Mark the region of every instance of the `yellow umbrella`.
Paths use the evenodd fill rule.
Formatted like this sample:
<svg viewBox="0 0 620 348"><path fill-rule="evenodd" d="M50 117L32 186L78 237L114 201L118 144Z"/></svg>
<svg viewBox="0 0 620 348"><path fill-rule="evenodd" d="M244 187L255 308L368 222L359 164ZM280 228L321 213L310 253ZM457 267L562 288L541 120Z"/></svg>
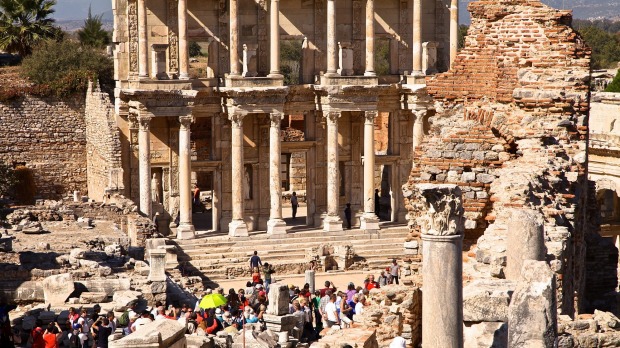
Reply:
<svg viewBox="0 0 620 348"><path fill-rule="evenodd" d="M204 296L201 301L199 305L199 307L205 309L216 308L226 304L227 303L227 299L222 295L218 293L214 293L216 294L209 294Z"/></svg>

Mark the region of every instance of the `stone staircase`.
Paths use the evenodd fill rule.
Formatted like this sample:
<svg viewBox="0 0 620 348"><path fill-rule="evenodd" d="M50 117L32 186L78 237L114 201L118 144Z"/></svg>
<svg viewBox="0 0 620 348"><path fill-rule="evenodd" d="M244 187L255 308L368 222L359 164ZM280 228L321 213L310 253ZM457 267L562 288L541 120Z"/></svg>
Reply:
<svg viewBox="0 0 620 348"><path fill-rule="evenodd" d="M222 234L190 240L172 240L178 247L179 274L185 276L201 276L205 287L217 287L217 282L223 280L250 277L248 261L255 249L263 261L274 265L277 274L302 274L309 260L309 249L325 245L335 246L342 245L351 245L354 253L352 269L364 269L377 270L388 266L393 258L401 259L405 257L403 245L409 229L405 226L383 226L379 233L369 234L359 229L347 230L340 232L324 232L320 230L310 230L298 231L284 235L268 235L264 232L254 232L248 237L240 237L232 238Z"/></svg>

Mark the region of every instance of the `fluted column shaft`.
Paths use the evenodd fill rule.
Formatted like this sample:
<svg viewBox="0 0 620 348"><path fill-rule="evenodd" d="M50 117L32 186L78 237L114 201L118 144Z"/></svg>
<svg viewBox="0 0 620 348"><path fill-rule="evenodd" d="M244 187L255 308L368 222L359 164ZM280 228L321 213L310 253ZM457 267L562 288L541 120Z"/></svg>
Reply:
<svg viewBox="0 0 620 348"><path fill-rule="evenodd" d="M139 60L139 64L138 69L140 78L148 78L148 53L147 30L147 13L146 0L138 0L138 40L139 44L138 48Z"/></svg>
<svg viewBox="0 0 620 348"><path fill-rule="evenodd" d="M192 223L191 165L191 130L192 116L179 116L180 125L179 134L179 184L180 206L180 219L179 226L177 230L177 239L189 239L194 237L194 227Z"/></svg>
<svg viewBox="0 0 620 348"><path fill-rule="evenodd" d="M270 49L271 53L270 60L270 75L280 75L280 46L279 23L279 0L271 0L270 13Z"/></svg>
<svg viewBox="0 0 620 348"><path fill-rule="evenodd" d="M231 129L232 133L231 142L231 164L232 178L231 182L232 186L232 220L229 225L229 235L234 236L248 236L247 226L244 221L244 179L243 134L243 121L244 115L232 113L229 117L231 121Z"/></svg>
<svg viewBox="0 0 620 348"><path fill-rule="evenodd" d="M422 21L421 17L422 11L422 7L421 0L414 0L413 11L413 66L412 75L422 75Z"/></svg>
<svg viewBox="0 0 620 348"><path fill-rule="evenodd" d="M327 126L327 215L324 221L324 231L338 231L342 230L342 221L339 215L339 188L340 184L339 175L339 160L338 127L338 120L340 116L340 112L329 112L326 114Z"/></svg>
<svg viewBox="0 0 620 348"><path fill-rule="evenodd" d="M270 187L270 217L267 226L268 227L267 234L281 234L286 233L286 225L282 217L282 205L281 201L282 197L280 162L281 162L281 141L280 134L282 115L281 113L272 113L270 116L270 148L269 157Z"/></svg>
<svg viewBox="0 0 620 348"><path fill-rule="evenodd" d="M230 48L229 46L230 54L230 75L235 76L240 76L239 63L239 55L238 38L239 34L238 13L238 0L230 0L230 9L229 7L230 15Z"/></svg>
<svg viewBox="0 0 620 348"><path fill-rule="evenodd" d="M179 51L179 79L188 79L189 77L188 70L189 72L189 50L187 38L187 0L178 0L178 11Z"/></svg>
<svg viewBox="0 0 620 348"><path fill-rule="evenodd" d="M374 0L367 0L366 5L366 65L365 76L376 76L374 64L375 56L375 44L374 5Z"/></svg>
<svg viewBox="0 0 620 348"><path fill-rule="evenodd" d="M363 170L364 178L363 182L364 202L364 213L361 220L361 229L369 231L375 231L379 229L379 219L375 213L375 203L379 204L375 201L374 188L375 152L374 124L377 115L377 111L365 111L364 138L364 159Z"/></svg>
<svg viewBox="0 0 620 348"><path fill-rule="evenodd" d="M458 0L452 0L450 10L450 68L453 68L453 64L455 59L457 55L458 47Z"/></svg>
<svg viewBox="0 0 620 348"><path fill-rule="evenodd" d="M327 3L327 70L326 75L331 76L337 75L337 49L336 20L336 9L335 0L328 0Z"/></svg>
<svg viewBox="0 0 620 348"><path fill-rule="evenodd" d="M139 164L140 198L140 211L146 216L150 218L152 214L151 177L150 158L150 126L151 116L138 116L139 130L138 134L139 156Z"/></svg>

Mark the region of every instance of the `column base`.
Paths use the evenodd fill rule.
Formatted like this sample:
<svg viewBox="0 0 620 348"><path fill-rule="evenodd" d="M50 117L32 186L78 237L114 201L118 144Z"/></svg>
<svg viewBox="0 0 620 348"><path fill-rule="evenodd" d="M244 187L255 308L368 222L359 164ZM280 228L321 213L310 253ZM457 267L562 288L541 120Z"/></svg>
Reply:
<svg viewBox="0 0 620 348"><path fill-rule="evenodd" d="M268 78L275 79L282 79L285 77L279 72L270 72L267 76Z"/></svg>
<svg viewBox="0 0 620 348"><path fill-rule="evenodd" d="M193 225L191 224L180 224L177 228L177 239L193 239L195 236L195 229Z"/></svg>
<svg viewBox="0 0 620 348"><path fill-rule="evenodd" d="M179 78L181 80L189 80L189 74L187 73L180 73Z"/></svg>
<svg viewBox="0 0 620 348"><path fill-rule="evenodd" d="M328 232L343 231L342 221L339 216L329 216L329 215L324 218L323 225L323 231Z"/></svg>
<svg viewBox="0 0 620 348"><path fill-rule="evenodd" d="M245 237L249 236L247 225L243 220L234 220L229 223L229 233L228 235L232 237Z"/></svg>
<svg viewBox="0 0 620 348"><path fill-rule="evenodd" d="M360 229L367 231L372 231L374 232L380 230L379 223L379 218L373 213L364 213L360 219Z"/></svg>
<svg viewBox="0 0 620 348"><path fill-rule="evenodd" d="M323 76L328 77L337 77L341 75L336 72L328 72L323 75Z"/></svg>
<svg viewBox="0 0 620 348"><path fill-rule="evenodd" d="M364 76L367 76L372 77L377 76L375 72L373 71L366 71L364 74Z"/></svg>
<svg viewBox="0 0 620 348"><path fill-rule="evenodd" d="M286 223L281 219L270 219L267 223L267 234L274 235L278 235L287 234L286 225Z"/></svg>

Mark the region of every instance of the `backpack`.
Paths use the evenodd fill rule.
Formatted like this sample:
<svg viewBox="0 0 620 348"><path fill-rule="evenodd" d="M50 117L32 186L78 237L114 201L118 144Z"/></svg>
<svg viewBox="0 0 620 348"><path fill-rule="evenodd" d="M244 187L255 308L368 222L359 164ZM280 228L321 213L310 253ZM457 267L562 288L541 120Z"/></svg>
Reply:
<svg viewBox="0 0 620 348"><path fill-rule="evenodd" d="M81 343L77 333L75 332L73 332L71 337L69 339L69 347L72 348L81 348Z"/></svg>
<svg viewBox="0 0 620 348"><path fill-rule="evenodd" d="M118 320L118 326L125 327L129 324L129 311L125 311L120 317Z"/></svg>

